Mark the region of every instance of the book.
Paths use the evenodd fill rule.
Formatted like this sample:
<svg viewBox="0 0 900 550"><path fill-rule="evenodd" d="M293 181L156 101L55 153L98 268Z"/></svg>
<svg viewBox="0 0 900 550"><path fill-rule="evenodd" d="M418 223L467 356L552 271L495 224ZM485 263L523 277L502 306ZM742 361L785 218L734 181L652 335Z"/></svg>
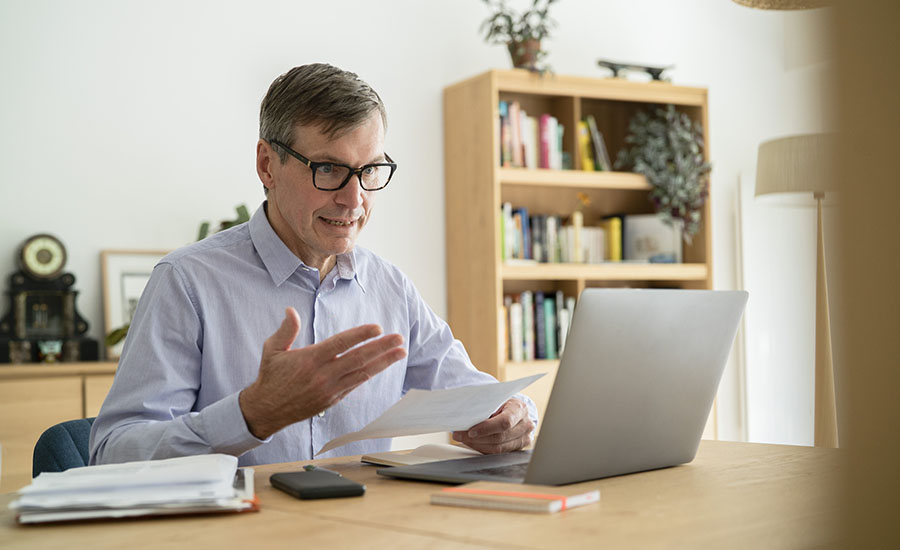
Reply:
<svg viewBox="0 0 900 550"><path fill-rule="evenodd" d="M510 359L515 362L520 362L524 360L523 350L524 352L523 325L524 321L522 303L514 302L509 306L510 323L509 321L510 330L509 335Z"/></svg>
<svg viewBox="0 0 900 550"><path fill-rule="evenodd" d="M585 261L584 248L582 242L583 219L583 215L581 211L576 210L572 215L573 239L571 245L573 253L570 261L577 263L582 263Z"/></svg>
<svg viewBox="0 0 900 550"><path fill-rule="evenodd" d="M581 169L585 171L595 171L595 166L593 156L593 150L591 144L591 136L589 132L588 126L585 121L579 121L577 127L577 133L578 149L581 165Z"/></svg>
<svg viewBox="0 0 900 550"><path fill-rule="evenodd" d="M555 146L557 133L556 126L557 119L546 113L540 116L539 121L539 137L540 141L539 150L539 168L552 168L552 158L554 157L553 150Z"/></svg>
<svg viewBox="0 0 900 550"><path fill-rule="evenodd" d="M607 260L613 262L620 262L622 259L622 245L623 241L622 234L622 222L623 216L617 215L604 217L603 226L606 233Z"/></svg>
<svg viewBox="0 0 900 550"><path fill-rule="evenodd" d="M520 300L523 308L523 320L524 348L523 357L525 361L533 361L535 358L535 340L534 335L535 331L534 314L534 300L532 291L523 291L520 296Z"/></svg>
<svg viewBox="0 0 900 550"><path fill-rule="evenodd" d="M561 350L563 346L564 338L563 330L561 325L562 319L562 313L565 308L565 298L562 290L557 290L555 298L556 314L555 318L556 324L556 342L557 356L560 356Z"/></svg>
<svg viewBox="0 0 900 550"><path fill-rule="evenodd" d="M237 457L223 454L208 454L157 460L72 468L63 472L43 472L29 484L18 491L18 498L9 505L11 509L16 510L18 522L22 524L196 513L257 511L258 503L255 497L252 468L237 468Z"/></svg>
<svg viewBox="0 0 900 550"><path fill-rule="evenodd" d="M534 294L535 320L535 359L547 359L546 340L546 317L544 313L544 305L545 297L543 291L536 291Z"/></svg>
<svg viewBox="0 0 900 550"><path fill-rule="evenodd" d="M611 170L611 166L606 146L603 137L598 128L594 115L588 115L584 118L587 123L593 144L595 155L595 165L597 170L603 171L607 171Z"/></svg>
<svg viewBox="0 0 900 550"><path fill-rule="evenodd" d="M509 483L479 481L453 487L447 487L431 495L430 504L535 513L554 513L576 507L600 502L600 490L587 488L582 484L563 486L549 486Z"/></svg>
<svg viewBox="0 0 900 550"><path fill-rule="evenodd" d="M512 205L508 202L504 202L502 205L502 217L501 234L503 237L502 243L503 259L508 260L513 258L513 251L515 239L512 214Z"/></svg>
<svg viewBox="0 0 900 550"><path fill-rule="evenodd" d="M420 464L437 461L466 458L483 455L479 452L465 447L448 444L426 444L410 450L366 454L361 457L361 462L375 465L388 466L402 466Z"/></svg>
<svg viewBox="0 0 900 550"><path fill-rule="evenodd" d="M558 359L557 350L557 331L556 312L555 299L549 296L545 296L543 301L544 315L545 320L544 325L546 359Z"/></svg>
<svg viewBox="0 0 900 550"><path fill-rule="evenodd" d="M520 105L518 101L514 101L509 104L509 118L511 122L511 154L512 158L511 165L514 167L522 167L524 159L522 154L521 109Z"/></svg>
<svg viewBox="0 0 900 550"><path fill-rule="evenodd" d="M508 167L512 165L512 138L511 133L512 129L509 117L509 104L505 101L499 101L500 130L500 143L501 149L500 154L501 162L501 166Z"/></svg>

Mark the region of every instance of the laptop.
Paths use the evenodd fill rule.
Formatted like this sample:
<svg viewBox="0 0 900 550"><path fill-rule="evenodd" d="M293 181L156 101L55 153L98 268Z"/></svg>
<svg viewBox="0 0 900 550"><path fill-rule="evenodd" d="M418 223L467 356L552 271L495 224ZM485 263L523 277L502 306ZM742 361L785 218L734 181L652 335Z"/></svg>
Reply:
<svg viewBox="0 0 900 550"><path fill-rule="evenodd" d="M544 417L533 450L379 469L376 473L389 477L453 483L487 480L549 485L560 485L684 464L693 461L749 294L744 291L718 291L662 289L585 289L579 299Z"/></svg>

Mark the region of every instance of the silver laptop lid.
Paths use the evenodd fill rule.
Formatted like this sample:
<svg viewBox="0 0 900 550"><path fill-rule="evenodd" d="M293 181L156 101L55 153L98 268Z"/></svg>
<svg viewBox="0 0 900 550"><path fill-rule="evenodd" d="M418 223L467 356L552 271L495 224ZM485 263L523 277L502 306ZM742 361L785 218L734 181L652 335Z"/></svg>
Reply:
<svg viewBox="0 0 900 550"><path fill-rule="evenodd" d="M682 464L694 458L748 295L745 291L718 291L651 289L586 289L579 299L558 372L525 479L525 483L562 484Z"/></svg>

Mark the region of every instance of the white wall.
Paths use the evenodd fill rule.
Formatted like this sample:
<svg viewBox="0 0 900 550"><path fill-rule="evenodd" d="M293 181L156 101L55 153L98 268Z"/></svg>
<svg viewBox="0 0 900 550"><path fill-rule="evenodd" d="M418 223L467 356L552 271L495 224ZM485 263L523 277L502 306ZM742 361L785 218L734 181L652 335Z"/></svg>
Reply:
<svg viewBox="0 0 900 550"><path fill-rule="evenodd" d="M487 12L477 0L417 0L251 1L0 0L0 276L13 272L15 247L29 235L46 231L60 236L71 253L68 269L76 274L80 312L92 323L91 334L99 339L102 325L99 250L115 248L149 249L178 247L194 240L200 221L231 218L235 204L247 203L253 210L263 198L253 165L259 102L274 77L295 65L323 60L359 73L383 95L389 114L388 150L401 166L390 188L380 195L375 217L360 241L405 269L438 313L446 313L441 92L448 83L509 63L503 47L484 45L476 30ZM734 196L738 174L754 167L758 142L779 135L815 130L821 126L822 109L815 97L823 72L796 68L804 60L786 62L785 24L814 22L811 14L754 11L725 0L662 0L608 1L564 0L552 9L560 28L548 45L556 73L601 77L597 57L676 65L671 74L676 83L709 87L713 181L714 279L717 289L735 286ZM731 366L720 393L720 436L731 439L742 437L740 390Z"/></svg>

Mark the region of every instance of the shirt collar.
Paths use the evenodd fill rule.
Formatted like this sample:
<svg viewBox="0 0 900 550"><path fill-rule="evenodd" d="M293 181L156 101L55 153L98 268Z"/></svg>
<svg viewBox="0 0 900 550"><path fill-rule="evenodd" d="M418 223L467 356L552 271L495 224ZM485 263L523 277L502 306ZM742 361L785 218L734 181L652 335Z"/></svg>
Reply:
<svg viewBox="0 0 900 550"><path fill-rule="evenodd" d="M267 201L264 201L256 211L249 222L249 229L252 242L275 285L279 286L285 281L299 268L312 269L305 265L283 242L271 226L266 215L266 209ZM365 293L365 289L358 275L357 268L356 250L352 250L348 253L336 256L337 276L343 279L354 279Z"/></svg>

